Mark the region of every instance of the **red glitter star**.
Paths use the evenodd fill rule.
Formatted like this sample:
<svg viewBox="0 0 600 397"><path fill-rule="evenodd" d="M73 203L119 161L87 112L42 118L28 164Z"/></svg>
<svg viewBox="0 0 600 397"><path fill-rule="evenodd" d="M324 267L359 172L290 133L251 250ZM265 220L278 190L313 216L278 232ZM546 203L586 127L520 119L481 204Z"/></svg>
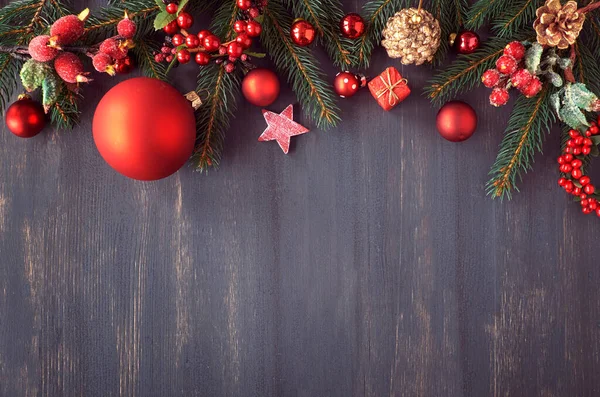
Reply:
<svg viewBox="0 0 600 397"><path fill-rule="evenodd" d="M293 105L289 105L281 114L274 113L263 109L263 115L268 125L267 129L262 134L258 139L260 142L267 141L276 140L285 154L289 152L291 137L303 134L309 131L307 128L293 121Z"/></svg>

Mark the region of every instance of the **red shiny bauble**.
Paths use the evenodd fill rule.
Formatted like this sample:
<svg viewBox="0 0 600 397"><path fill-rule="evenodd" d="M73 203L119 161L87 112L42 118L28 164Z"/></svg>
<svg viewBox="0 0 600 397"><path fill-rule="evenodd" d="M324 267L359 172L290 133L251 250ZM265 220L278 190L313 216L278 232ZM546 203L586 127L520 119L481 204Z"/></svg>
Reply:
<svg viewBox="0 0 600 397"><path fill-rule="evenodd" d="M470 31L464 31L459 33L458 33L454 39L453 45L456 51L461 54L470 54L476 51L480 46L480 39L476 32Z"/></svg>
<svg viewBox="0 0 600 397"><path fill-rule="evenodd" d="M41 104L26 96L23 96L8 108L5 115L5 121L8 129L15 135L24 138L30 138L35 136L42 131L46 124L46 116L43 108Z"/></svg>
<svg viewBox="0 0 600 397"><path fill-rule="evenodd" d="M356 39L360 37L364 34L366 27L364 19L358 14L352 13L346 15L342 18L340 22L340 26L341 34L345 37L351 39Z"/></svg>
<svg viewBox="0 0 600 397"><path fill-rule="evenodd" d="M244 96L248 102L256 106L266 107L272 104L278 98L280 91L280 83L276 74L272 70L261 68L251 70L244 78L242 84L242 91Z"/></svg>
<svg viewBox="0 0 600 397"><path fill-rule="evenodd" d="M127 57L115 61L114 67L116 72L119 74L127 74L131 72L133 70L134 66L133 60L129 56L125 56Z"/></svg>
<svg viewBox="0 0 600 397"><path fill-rule="evenodd" d="M477 125L477 116L474 109L469 105L461 101L450 101L443 106L438 113L437 118L437 128L441 136L448 140L454 142L460 142L466 140L472 136L476 129Z"/></svg>
<svg viewBox="0 0 600 397"><path fill-rule="evenodd" d="M343 98L347 98L352 96L358 92L362 85L361 80L358 76L348 71L344 71L337 74L334 80L334 90L339 96Z"/></svg>
<svg viewBox="0 0 600 397"><path fill-rule="evenodd" d="M174 173L184 165L193 152L196 136L195 117L190 103L172 86L160 80L142 77L127 80L117 85L107 92L98 105L93 118L93 135L95 143L101 155L110 166L120 173L130 178L149 181L164 178Z"/></svg>
<svg viewBox="0 0 600 397"><path fill-rule="evenodd" d="M307 21L302 19L298 19L292 24L291 31L291 36L292 40L296 45L301 46L307 46L311 44L315 40L316 36L316 31L314 27Z"/></svg>

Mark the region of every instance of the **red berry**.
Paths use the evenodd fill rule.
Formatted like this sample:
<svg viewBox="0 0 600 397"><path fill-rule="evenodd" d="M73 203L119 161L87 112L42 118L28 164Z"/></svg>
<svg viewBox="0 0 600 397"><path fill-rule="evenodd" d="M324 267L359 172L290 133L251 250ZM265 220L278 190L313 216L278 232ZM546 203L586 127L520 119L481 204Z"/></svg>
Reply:
<svg viewBox="0 0 600 397"><path fill-rule="evenodd" d="M165 58L166 62L171 63L173 61L173 57L174 56L170 55Z"/></svg>
<svg viewBox="0 0 600 397"><path fill-rule="evenodd" d="M583 213L585 214L589 214L593 211L588 207L584 207L582 210Z"/></svg>
<svg viewBox="0 0 600 397"><path fill-rule="evenodd" d="M484 73L482 77L482 82L486 87L491 88L497 86L500 80L500 74L497 70L493 69L490 69L485 72Z"/></svg>
<svg viewBox="0 0 600 397"><path fill-rule="evenodd" d="M567 162L571 162L573 159L574 158L573 155L569 154L565 154L564 157L565 161Z"/></svg>
<svg viewBox="0 0 600 397"><path fill-rule="evenodd" d="M179 31L179 27L176 20L175 20L171 22L164 27L163 30L167 35L172 35L178 32Z"/></svg>
<svg viewBox="0 0 600 397"><path fill-rule="evenodd" d="M238 58L242 55L243 51L243 47L237 42L232 42L228 44L227 50L228 54L233 57Z"/></svg>
<svg viewBox="0 0 600 397"><path fill-rule="evenodd" d="M54 60L54 67L56 72L62 80L68 83L77 83L86 82L90 80L84 75L84 68L83 63L79 57L70 52L63 52Z"/></svg>
<svg viewBox="0 0 600 397"><path fill-rule="evenodd" d="M559 169L562 173L566 173L571 172L572 168L569 164L564 164L560 166Z"/></svg>
<svg viewBox="0 0 600 397"><path fill-rule="evenodd" d="M182 12L178 15L177 20L177 22L178 26L182 29L186 29L190 28L193 24L194 21L192 16L188 13L186 12Z"/></svg>
<svg viewBox="0 0 600 397"><path fill-rule="evenodd" d="M528 85L524 86L525 87L520 87L522 94L529 98L536 97L542 89L543 85L539 78L536 76L534 76Z"/></svg>
<svg viewBox="0 0 600 397"><path fill-rule="evenodd" d="M257 22L253 20L249 21L248 22L246 28L246 33L251 37L259 37L262 31L262 26Z"/></svg>
<svg viewBox="0 0 600 397"><path fill-rule="evenodd" d="M589 155L591 152L591 147L587 146L586 146L581 149L581 154L585 155Z"/></svg>
<svg viewBox="0 0 600 397"><path fill-rule="evenodd" d="M506 104L508 101L510 96L507 90L503 88L494 88L490 96L490 104L496 107L502 106Z"/></svg>
<svg viewBox="0 0 600 397"><path fill-rule="evenodd" d="M41 62L46 62L50 61L55 58L59 54L59 50L51 46L50 40L50 36L44 35L39 36L31 40L28 47L29 53L34 60Z"/></svg>
<svg viewBox="0 0 600 397"><path fill-rule="evenodd" d="M576 129L571 129L569 132L570 137L575 138L576 138L581 135L580 134L579 131L575 130Z"/></svg>
<svg viewBox="0 0 600 397"><path fill-rule="evenodd" d="M584 140L584 138L580 136L576 138L575 139L574 141L576 146L581 146L583 144Z"/></svg>
<svg viewBox="0 0 600 397"><path fill-rule="evenodd" d="M171 53L171 48L166 46L165 46L161 48L161 53L165 54L166 55L167 55Z"/></svg>
<svg viewBox="0 0 600 397"><path fill-rule="evenodd" d="M573 191L574 186L572 182L568 180L564 187L564 190L569 193Z"/></svg>
<svg viewBox="0 0 600 397"><path fill-rule="evenodd" d="M121 59L127 56L128 51L127 47L122 45L119 41L114 38L108 38L102 42L99 48L99 52L104 53L110 56L115 59Z"/></svg>
<svg viewBox="0 0 600 397"><path fill-rule="evenodd" d="M197 54L196 52L195 60L197 64L202 65L207 65L210 63L211 57L210 55L204 52L198 52Z"/></svg>
<svg viewBox="0 0 600 397"><path fill-rule="evenodd" d="M582 171L579 169L573 169L571 173L572 177L576 179L578 179L582 177Z"/></svg>
<svg viewBox="0 0 600 397"><path fill-rule="evenodd" d="M244 49L249 49L252 44L252 39L246 34L244 33L240 33L236 38L236 42L240 44L243 50Z"/></svg>
<svg viewBox="0 0 600 397"><path fill-rule="evenodd" d="M567 179L563 177L558 180L558 182L559 186L563 187L566 184L567 180Z"/></svg>
<svg viewBox="0 0 600 397"><path fill-rule="evenodd" d="M225 67L225 71L228 73L232 73L235 69L235 64L233 63L228 63L223 67Z"/></svg>
<svg viewBox="0 0 600 397"><path fill-rule="evenodd" d="M582 164L582 161L578 159L576 159L571 162L571 166L574 168L581 168Z"/></svg>
<svg viewBox="0 0 600 397"><path fill-rule="evenodd" d="M581 193L582 189L579 187L575 187L573 190L572 194L576 196L579 196Z"/></svg>
<svg viewBox="0 0 600 397"><path fill-rule="evenodd" d="M219 49L219 53L220 55L224 55L227 54L227 48L224 46L220 46Z"/></svg>
<svg viewBox="0 0 600 397"><path fill-rule="evenodd" d="M596 125L592 125L589 130L592 134L593 135L597 135L600 131L599 127Z"/></svg>
<svg viewBox="0 0 600 397"><path fill-rule="evenodd" d="M518 67L517 61L511 56L507 55L503 55L497 60L496 65L497 70L501 73L510 75L516 71Z"/></svg>
<svg viewBox="0 0 600 397"><path fill-rule="evenodd" d="M511 56L517 60L521 60L525 55L526 49L525 51L525 46L521 43L517 41L516 41L509 43L504 49L504 54L507 55Z"/></svg>
<svg viewBox="0 0 600 397"><path fill-rule="evenodd" d="M177 60L182 64L188 63L191 59L191 56L189 51L185 49L182 49L178 51L177 56Z"/></svg>
<svg viewBox="0 0 600 397"><path fill-rule="evenodd" d="M94 67L98 72L107 73L110 75L115 75L114 64L113 59L109 55L102 53L98 53L92 58L92 62ZM164 54L159 54L155 55L156 62L162 62L164 59L164 55L162 60L158 60L157 57Z"/></svg>
<svg viewBox="0 0 600 397"><path fill-rule="evenodd" d="M193 35L191 34L186 37L185 41L188 48L196 48L200 45L200 41L196 35Z"/></svg>
<svg viewBox="0 0 600 397"><path fill-rule="evenodd" d="M584 188L584 192L589 195L592 195L595 191L595 187L591 184L587 184Z"/></svg>
<svg viewBox="0 0 600 397"><path fill-rule="evenodd" d="M205 38L213 35L211 31L207 30L201 30L197 35L201 43L202 43Z"/></svg>
<svg viewBox="0 0 600 397"><path fill-rule="evenodd" d="M598 208L597 210L596 208L596 213L599 218L600 216L600 208Z"/></svg>
<svg viewBox="0 0 600 397"><path fill-rule="evenodd" d="M241 20L237 20L234 24L234 30L235 32L240 33L245 32L247 24L245 21Z"/></svg>
<svg viewBox="0 0 600 397"><path fill-rule="evenodd" d="M579 178L579 183L583 186L585 186L589 184L591 180L590 177L586 176L583 176Z"/></svg>
<svg viewBox="0 0 600 397"><path fill-rule="evenodd" d="M569 139L566 144L568 148L569 147L573 147L576 146L575 141L574 139Z"/></svg>
<svg viewBox="0 0 600 397"><path fill-rule="evenodd" d="M182 34L176 33L178 34L173 35L172 40L172 44L177 47L181 45L185 42L185 38Z"/></svg>
<svg viewBox="0 0 600 397"><path fill-rule="evenodd" d="M252 5L251 0L237 0L237 5L240 9L245 11L249 9Z"/></svg>
<svg viewBox="0 0 600 397"><path fill-rule="evenodd" d="M511 82L513 86L518 88L523 87L524 87L530 84L533 78L533 75L526 69L520 69L511 75Z"/></svg>
<svg viewBox="0 0 600 397"><path fill-rule="evenodd" d="M165 59L165 55L161 53L154 55L155 62L160 63L164 61ZM105 54L98 54L101 55L107 55Z"/></svg>
<svg viewBox="0 0 600 397"><path fill-rule="evenodd" d="M80 19L77 15L67 15L56 20L53 24L50 30L50 36L57 37L57 43L60 45L68 45L77 41L85 32L84 26L85 22Z"/></svg>
<svg viewBox="0 0 600 397"><path fill-rule="evenodd" d="M583 142L583 145L586 146L591 146L593 145L593 141L591 139L587 138L585 138Z"/></svg>
<svg viewBox="0 0 600 397"><path fill-rule="evenodd" d="M562 165L563 164L565 163L565 160L563 156L559 156L557 160L558 163Z"/></svg>
<svg viewBox="0 0 600 397"><path fill-rule="evenodd" d="M167 13L172 14L176 14L178 10L178 5L175 3L169 3L168 5L167 3L166 9Z"/></svg>
<svg viewBox="0 0 600 397"><path fill-rule="evenodd" d="M127 16L117 24L117 31L119 35L127 39L132 39L134 36L136 32L137 28L135 23L130 19Z"/></svg>
<svg viewBox="0 0 600 397"><path fill-rule="evenodd" d="M253 7L248 10L249 16L253 19L254 19L260 16L260 11L255 7Z"/></svg>
<svg viewBox="0 0 600 397"><path fill-rule="evenodd" d="M580 155L581 153L582 155L582 149L578 147L574 147L576 148L573 148L572 153L576 156Z"/></svg>
<svg viewBox="0 0 600 397"><path fill-rule="evenodd" d="M220 39L216 36L212 35L204 38L203 47L204 47L206 51L210 52L214 51L218 49L220 45Z"/></svg>

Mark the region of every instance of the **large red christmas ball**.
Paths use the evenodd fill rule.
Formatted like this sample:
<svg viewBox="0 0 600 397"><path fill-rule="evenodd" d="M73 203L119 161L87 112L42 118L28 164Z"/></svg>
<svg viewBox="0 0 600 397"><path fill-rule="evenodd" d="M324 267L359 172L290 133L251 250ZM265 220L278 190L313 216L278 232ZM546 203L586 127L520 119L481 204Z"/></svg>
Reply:
<svg viewBox="0 0 600 397"><path fill-rule="evenodd" d="M364 34L366 26L364 21L362 17L358 14L354 13L349 13L342 18L340 22L340 26L341 34L345 37L351 39L356 39L360 37Z"/></svg>
<svg viewBox="0 0 600 397"><path fill-rule="evenodd" d="M107 92L98 105L93 120L93 136L98 150L107 163L118 172L130 178L149 181L164 178L174 173L184 165L193 152L196 136L194 112L189 102L171 85L156 79L141 77L127 80L117 85Z"/></svg>
<svg viewBox="0 0 600 397"><path fill-rule="evenodd" d="M242 92L247 101L256 106L266 107L272 104L278 98L280 91L280 83L276 74L272 70L261 68L251 70L244 78L242 84Z"/></svg>
<svg viewBox="0 0 600 397"><path fill-rule="evenodd" d="M466 140L472 136L476 129L477 125L477 116L474 109L466 103L461 101L450 101L443 106L438 113L437 118L437 128L441 136L449 141L456 142L460 142Z"/></svg>
<svg viewBox="0 0 600 397"><path fill-rule="evenodd" d="M316 31L314 27L307 21L302 19L298 19L292 24L291 31L291 36L292 40L296 45L301 46L307 46L311 44L315 40L316 36Z"/></svg>
<svg viewBox="0 0 600 397"><path fill-rule="evenodd" d="M41 104L26 96L21 97L7 109L5 116L5 121L8 129L15 135L24 138L30 138L35 136L42 131L46 124L46 116L43 108Z"/></svg>

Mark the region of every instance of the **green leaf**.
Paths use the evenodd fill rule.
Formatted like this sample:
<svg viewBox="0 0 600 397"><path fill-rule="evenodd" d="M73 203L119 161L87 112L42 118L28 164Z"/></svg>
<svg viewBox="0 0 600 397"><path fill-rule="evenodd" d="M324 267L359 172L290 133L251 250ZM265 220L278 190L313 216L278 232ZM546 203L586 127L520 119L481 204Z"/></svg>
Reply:
<svg viewBox="0 0 600 397"><path fill-rule="evenodd" d="M600 135L594 135L596 136L592 136L591 139L594 145L596 145L600 144Z"/></svg>
<svg viewBox="0 0 600 397"><path fill-rule="evenodd" d="M155 0L155 2L161 10L162 11L166 11L166 4L161 0Z"/></svg>
<svg viewBox="0 0 600 397"><path fill-rule="evenodd" d="M585 85L581 83L577 83L570 86L570 95L573 100L575 105L582 109L587 109L585 110L591 111L591 103L598 99L596 95L587 89Z"/></svg>
<svg viewBox="0 0 600 397"><path fill-rule="evenodd" d="M559 115L559 119L560 118L560 114L561 102L560 98L561 92L557 92L553 94L552 94L549 99L550 100L550 104L555 113L555 114Z"/></svg>
<svg viewBox="0 0 600 397"><path fill-rule="evenodd" d="M188 4L189 0L181 0L179 4L177 14L179 14L184 8L187 4Z"/></svg>
<svg viewBox="0 0 600 397"><path fill-rule="evenodd" d="M169 13L165 11L161 11L156 17L154 21L154 27L157 31L163 28L170 23L175 20L176 20L177 16L174 14L169 14Z"/></svg>
<svg viewBox="0 0 600 397"><path fill-rule="evenodd" d="M560 111L560 119L572 128L574 129L578 129L582 126L589 126L585 114L571 101L565 101Z"/></svg>
<svg viewBox="0 0 600 397"><path fill-rule="evenodd" d="M596 146L592 146L591 150L590 155L594 157L598 157L600 154L600 149Z"/></svg>
<svg viewBox="0 0 600 397"><path fill-rule="evenodd" d="M559 88L563 86L563 80L560 75L555 72L551 71L550 71L547 76L551 84L556 87Z"/></svg>
<svg viewBox="0 0 600 397"><path fill-rule="evenodd" d="M538 43L533 43L531 47L527 50L526 54L526 58L525 60L527 69L533 74L537 74L541 61L543 50L543 46Z"/></svg>

